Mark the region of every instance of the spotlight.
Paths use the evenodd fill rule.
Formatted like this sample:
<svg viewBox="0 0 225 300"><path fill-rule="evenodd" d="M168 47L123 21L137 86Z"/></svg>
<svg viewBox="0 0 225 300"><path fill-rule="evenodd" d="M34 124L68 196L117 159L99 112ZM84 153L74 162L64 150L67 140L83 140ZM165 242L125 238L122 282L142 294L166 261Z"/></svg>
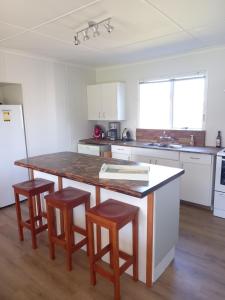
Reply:
<svg viewBox="0 0 225 300"><path fill-rule="evenodd" d="M104 23L104 25L108 33L111 33L113 31L114 27L110 24L110 20L109 19L107 23Z"/></svg>
<svg viewBox="0 0 225 300"><path fill-rule="evenodd" d="M99 27L101 30L103 26L105 27L108 33L110 33L113 31L114 27L110 24L111 18L107 18L97 23L94 21L89 21L88 23L88 27L84 28L81 30L76 32L76 34L74 37L74 43L76 46L80 44L81 43L78 37L81 35L83 35L83 41L86 41L90 39L90 37L88 33L90 33L91 30L93 33L93 37L96 37L100 35Z"/></svg>
<svg viewBox="0 0 225 300"><path fill-rule="evenodd" d="M80 42L78 38L78 35L74 36L74 43L77 47L80 43Z"/></svg>
<svg viewBox="0 0 225 300"><path fill-rule="evenodd" d="M92 26L93 33L93 37L96 37L100 35L100 32L98 30L98 25L96 24Z"/></svg>
<svg viewBox="0 0 225 300"><path fill-rule="evenodd" d="M89 40L88 31L89 30L84 30L83 33L83 40L85 41Z"/></svg>

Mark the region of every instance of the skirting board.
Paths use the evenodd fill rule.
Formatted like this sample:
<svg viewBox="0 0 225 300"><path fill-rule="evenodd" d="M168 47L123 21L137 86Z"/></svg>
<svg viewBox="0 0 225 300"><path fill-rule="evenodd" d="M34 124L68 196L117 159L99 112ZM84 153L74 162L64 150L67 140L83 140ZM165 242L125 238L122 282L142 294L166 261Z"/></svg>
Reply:
<svg viewBox="0 0 225 300"><path fill-rule="evenodd" d="M155 282L161 275L169 265L171 263L175 256L175 247L173 247L166 255L158 265L154 268L153 273L153 282Z"/></svg>

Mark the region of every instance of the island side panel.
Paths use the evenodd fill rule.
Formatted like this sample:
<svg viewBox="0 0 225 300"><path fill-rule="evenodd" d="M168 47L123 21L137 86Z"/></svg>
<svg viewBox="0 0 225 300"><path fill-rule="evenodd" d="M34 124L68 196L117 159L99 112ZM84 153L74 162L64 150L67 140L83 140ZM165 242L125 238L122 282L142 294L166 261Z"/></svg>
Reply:
<svg viewBox="0 0 225 300"><path fill-rule="evenodd" d="M179 237L179 221L180 199L180 180L179 178L162 187L154 192L154 222L153 259L153 282L155 282L164 271L174 258L175 254L175 247Z"/></svg>
<svg viewBox="0 0 225 300"><path fill-rule="evenodd" d="M150 193L147 197L147 234L146 239L147 237L146 256L146 284L148 287L152 287L153 279L153 238L154 230L153 232L154 222L154 193Z"/></svg>

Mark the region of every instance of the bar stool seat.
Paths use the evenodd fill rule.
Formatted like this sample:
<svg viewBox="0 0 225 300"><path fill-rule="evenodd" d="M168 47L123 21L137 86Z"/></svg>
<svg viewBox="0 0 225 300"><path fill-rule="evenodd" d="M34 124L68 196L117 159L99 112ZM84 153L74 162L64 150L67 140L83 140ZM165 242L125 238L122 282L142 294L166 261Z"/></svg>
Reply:
<svg viewBox="0 0 225 300"><path fill-rule="evenodd" d="M49 192L50 193L54 191L54 182L45 179L39 178L35 178L35 179L23 182L13 185L15 197L17 217L18 227L20 240L22 241L24 240L23 229L24 227L30 230L32 239L32 245L33 249L37 248L36 234L37 234L47 229L47 224L43 224L43 218L47 219L47 214L42 211L40 195L45 192ZM28 201L29 215L29 219L25 221L22 218L20 203L20 195L27 197Z"/></svg>
<svg viewBox="0 0 225 300"><path fill-rule="evenodd" d="M66 251L66 255L67 267L68 271L72 271L72 253L87 244L87 254L88 252L88 239L87 230L86 215L85 217L86 229L82 228L74 224L73 219L73 209L80 205L84 204L86 212L90 207L90 193L82 190L71 187L68 187L61 190L46 196L47 210L48 226L49 242L50 258L55 260L55 244L62 246ZM56 224L55 209L59 209L62 217L59 221L63 223L60 228L64 228L64 232L57 234L56 229ZM79 242L75 244L74 233L79 233L85 237Z"/></svg>
<svg viewBox="0 0 225 300"><path fill-rule="evenodd" d="M112 282L114 285L114 297L116 300L120 299L120 275L127 270L127 268L133 265L133 279L138 281L138 214L139 208L113 199L109 199L105 201L87 211L88 232L89 242L89 253L91 284L96 285L96 272ZM133 253L131 256L123 251L119 250L119 230L131 221L132 223L132 231L133 241L132 245ZM109 244L107 245L96 254L95 254L93 224L109 229ZM113 272L106 271L98 262L107 252L110 252L110 266ZM120 267L119 263L119 257L126 261Z"/></svg>
<svg viewBox="0 0 225 300"><path fill-rule="evenodd" d="M111 199L106 200L108 201L103 202L99 205L92 208L88 211L88 215L95 215L95 218L100 217L101 221L105 220L105 222L111 221L109 222L115 223L116 227L119 229L129 222L133 216L135 216L139 208L135 206L127 204L126 203Z"/></svg>

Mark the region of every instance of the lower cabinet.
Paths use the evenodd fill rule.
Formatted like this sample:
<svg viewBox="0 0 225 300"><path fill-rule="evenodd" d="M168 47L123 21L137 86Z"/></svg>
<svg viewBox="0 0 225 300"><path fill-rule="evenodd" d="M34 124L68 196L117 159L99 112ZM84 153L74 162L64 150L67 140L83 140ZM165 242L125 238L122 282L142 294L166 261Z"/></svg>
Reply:
<svg viewBox="0 0 225 300"><path fill-rule="evenodd" d="M165 166L177 168L181 167L180 166L180 161L178 160L164 159L160 158L156 158L155 163L155 164Z"/></svg>
<svg viewBox="0 0 225 300"><path fill-rule="evenodd" d="M122 146L113 145L111 146L112 158L126 160L132 160L130 159L131 157L131 151L130 147Z"/></svg>
<svg viewBox="0 0 225 300"><path fill-rule="evenodd" d="M180 153L181 166L185 171L184 175L181 176L181 199L190 202L197 204L208 206L210 207L212 204L214 169L214 161L213 156L204 154L200 154L190 153L192 154L184 153Z"/></svg>
<svg viewBox="0 0 225 300"><path fill-rule="evenodd" d="M206 206L211 207L212 205L213 194L214 166L214 156L206 154L189 153L174 151L140 148L136 147L116 146L112 145L112 157L115 158L134 161L171 167L183 168L185 171L184 175L181 176L181 199L189 202Z"/></svg>
<svg viewBox="0 0 225 300"><path fill-rule="evenodd" d="M139 154L133 154L132 152L131 156L131 160L137 162L149 163L150 164L154 163L155 159L154 157L147 156Z"/></svg>

